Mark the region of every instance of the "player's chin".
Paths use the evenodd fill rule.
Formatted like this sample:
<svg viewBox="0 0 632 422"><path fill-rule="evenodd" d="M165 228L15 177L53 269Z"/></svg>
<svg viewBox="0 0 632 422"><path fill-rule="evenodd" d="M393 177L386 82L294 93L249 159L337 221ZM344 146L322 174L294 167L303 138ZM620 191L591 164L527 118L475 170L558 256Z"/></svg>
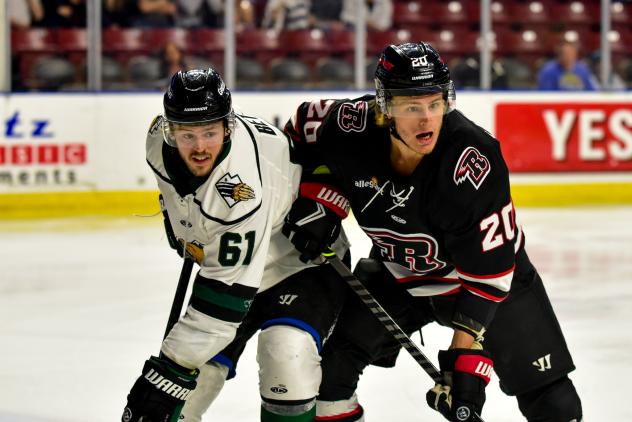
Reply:
<svg viewBox="0 0 632 422"><path fill-rule="evenodd" d="M423 139L415 138L411 143L414 149L421 153L427 154L431 152L434 148L436 144L436 139L433 137L427 139Z"/></svg>
<svg viewBox="0 0 632 422"><path fill-rule="evenodd" d="M194 161L189 161L188 166L191 173L195 176L205 176L209 174L212 168L212 160L209 160L202 163Z"/></svg>

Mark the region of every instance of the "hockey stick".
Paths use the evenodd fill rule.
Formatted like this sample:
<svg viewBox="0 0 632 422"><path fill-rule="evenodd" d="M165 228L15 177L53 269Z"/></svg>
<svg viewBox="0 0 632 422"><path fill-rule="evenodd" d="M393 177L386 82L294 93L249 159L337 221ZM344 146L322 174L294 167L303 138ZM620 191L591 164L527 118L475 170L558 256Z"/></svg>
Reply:
<svg viewBox="0 0 632 422"><path fill-rule="evenodd" d="M178 320L181 313L183 304L191 275L193 267L193 261L190 257L186 256L184 260L171 309L163 339L166 338L169 333Z"/></svg>
<svg viewBox="0 0 632 422"><path fill-rule="evenodd" d="M335 254L323 254L336 271L347 283L374 315L395 338L409 353L413 358L436 383L443 384L444 380L439 371L434 365L423 353L419 348L383 308L355 275L342 262ZM485 422L478 414L474 413L477 422Z"/></svg>

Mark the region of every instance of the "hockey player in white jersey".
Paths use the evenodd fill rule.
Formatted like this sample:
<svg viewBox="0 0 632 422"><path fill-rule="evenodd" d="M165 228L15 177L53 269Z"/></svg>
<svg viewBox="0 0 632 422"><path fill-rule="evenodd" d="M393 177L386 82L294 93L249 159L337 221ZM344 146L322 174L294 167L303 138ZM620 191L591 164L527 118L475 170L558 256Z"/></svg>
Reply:
<svg viewBox="0 0 632 422"><path fill-rule="evenodd" d="M278 129L258 118L234 113L229 91L216 70L183 70L174 75L164 98L164 115L154 118L147 136L147 162L155 174L162 197L165 226L172 247L193 257L200 266L187 309L163 342L160 354L149 358L129 394L122 418L123 422L198 421L221 389L225 379L234 376L236 363L249 338L259 330L257 357L260 369L261 422L311 421L315 414L315 399L321 379L320 350L338 315L344 295L344 286L330 266L313 266L281 233L284 219L295 199L301 200L300 186L301 168L291 162L289 141ZM321 221L336 221L348 211L343 206L322 200L314 206L314 216L303 223L305 232L331 226ZM324 237L342 257L349 248L338 226ZM292 242L304 243L304 250L321 251L326 245L312 242L317 236L298 236Z"/></svg>

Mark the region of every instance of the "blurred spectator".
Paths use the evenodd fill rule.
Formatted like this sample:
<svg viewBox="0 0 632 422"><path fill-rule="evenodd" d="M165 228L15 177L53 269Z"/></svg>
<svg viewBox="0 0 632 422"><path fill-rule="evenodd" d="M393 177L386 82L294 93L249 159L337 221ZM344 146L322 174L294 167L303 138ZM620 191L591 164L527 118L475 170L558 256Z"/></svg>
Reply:
<svg viewBox="0 0 632 422"><path fill-rule="evenodd" d="M596 80L585 63L578 60L579 48L578 44L573 42L564 41L558 46L557 53L557 58L547 62L542 67L538 75L538 88L542 90L555 90L592 91L596 89Z"/></svg>
<svg viewBox="0 0 632 422"><path fill-rule="evenodd" d="M196 28L209 27L216 28L222 26L223 18L223 5L214 0L175 0L176 10L174 17L175 22L175 26L183 28Z"/></svg>
<svg viewBox="0 0 632 422"><path fill-rule="evenodd" d="M163 75L166 83L171 79L171 76L180 70L184 70L188 69L188 64L183 51L173 42L166 42L161 50L159 55L161 75Z"/></svg>
<svg viewBox="0 0 632 422"><path fill-rule="evenodd" d="M140 13L139 16L133 19L132 26L161 27L169 27L173 26L174 16L176 12L176 6L171 0L137 0L137 6Z"/></svg>
<svg viewBox="0 0 632 422"><path fill-rule="evenodd" d="M235 7L235 19L236 31L241 31L245 29L254 29L256 25L255 11L254 6L251 0L237 0ZM221 22L223 22L224 6L224 0L211 0L218 4L217 10L221 12Z"/></svg>
<svg viewBox="0 0 632 422"><path fill-rule="evenodd" d="M365 0L364 4L367 28L368 30L384 31L389 29L392 25L393 4L391 0ZM356 0L343 0L341 19L350 30L354 29L357 12Z"/></svg>
<svg viewBox="0 0 632 422"><path fill-rule="evenodd" d="M592 73L600 76L596 76L596 89L602 89L605 85L601 79L601 68L600 70L601 62L601 54L598 49L588 56L588 63L590 67ZM609 84L609 89L617 91L621 91L626 90L626 84L622 77L614 70L616 69L611 69Z"/></svg>
<svg viewBox="0 0 632 422"><path fill-rule="evenodd" d="M256 24L257 20L256 17L255 8L251 0L240 0L237 5L236 16L236 27L237 31L256 28Z"/></svg>
<svg viewBox="0 0 632 422"><path fill-rule="evenodd" d="M312 2L310 11L311 17L311 25L324 30L332 29L333 30L340 30L345 28L340 18L342 10L342 4L343 0L317 0Z"/></svg>
<svg viewBox="0 0 632 422"><path fill-rule="evenodd" d="M452 78L457 89L480 89L480 67L478 57L472 56L461 59L456 59L450 65ZM491 85L492 89L496 89L500 90L509 88L508 76L503 62L499 60L493 60L491 67L492 76Z"/></svg>
<svg viewBox="0 0 632 422"><path fill-rule="evenodd" d="M7 13L11 28L26 28L37 25L44 17L44 10L40 0L7 0Z"/></svg>
<svg viewBox="0 0 632 422"><path fill-rule="evenodd" d="M310 5L310 0L269 0L266 5L262 23L262 27L273 29L277 32L284 30L290 30L305 29L309 27L310 23L309 19Z"/></svg>
<svg viewBox="0 0 632 422"><path fill-rule="evenodd" d="M113 26L126 27L130 26L133 19L139 15L137 3L135 0L103 0L103 26Z"/></svg>
<svg viewBox="0 0 632 422"><path fill-rule="evenodd" d="M58 19L58 26L65 27L86 27L86 17L87 13L85 0L57 0L56 12Z"/></svg>

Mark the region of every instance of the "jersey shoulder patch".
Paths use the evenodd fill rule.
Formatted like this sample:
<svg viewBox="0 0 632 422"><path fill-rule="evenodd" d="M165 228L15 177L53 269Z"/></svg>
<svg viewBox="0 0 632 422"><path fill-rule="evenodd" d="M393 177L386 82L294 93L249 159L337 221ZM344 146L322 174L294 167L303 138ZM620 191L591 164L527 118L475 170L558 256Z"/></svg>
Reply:
<svg viewBox="0 0 632 422"><path fill-rule="evenodd" d="M218 181L215 183L215 187L221 198L223 198L227 206L231 208L237 204L237 203L250 200L255 199L255 193L253 187L243 182L239 174L232 174L229 172L220 177Z"/></svg>
<svg viewBox="0 0 632 422"><path fill-rule="evenodd" d="M362 132L366 129L368 117L368 111L369 109L368 102L363 100L344 102L339 106L337 116L337 121L339 128L345 132Z"/></svg>
<svg viewBox="0 0 632 422"><path fill-rule="evenodd" d="M461 153L454 169L453 178L454 184L459 185L467 181L471 183L477 191L491 171L491 164L489 159L476 148L472 146L467 146Z"/></svg>

